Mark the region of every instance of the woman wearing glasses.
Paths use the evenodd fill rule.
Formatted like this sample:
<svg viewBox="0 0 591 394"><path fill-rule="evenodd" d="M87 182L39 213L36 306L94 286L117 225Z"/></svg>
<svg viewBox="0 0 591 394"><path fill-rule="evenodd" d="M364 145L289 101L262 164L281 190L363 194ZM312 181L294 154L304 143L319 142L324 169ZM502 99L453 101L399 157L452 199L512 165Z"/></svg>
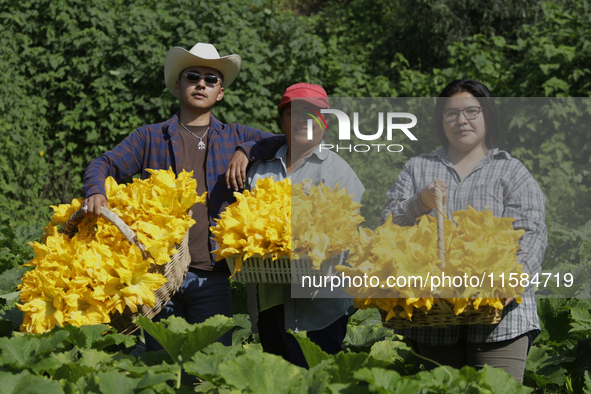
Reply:
<svg viewBox="0 0 591 394"><path fill-rule="evenodd" d="M538 184L521 162L495 146L500 130L499 120L491 93L482 83L472 80L456 80L445 87L440 94L434 112L434 129L443 146L435 152L412 158L404 167L395 184L388 193L380 224L384 223L391 214L394 223L401 225L413 225L419 217L425 214L435 215L435 179L443 180L443 201L448 213L467 209L469 205L480 212L487 208L497 217L513 217L513 228L526 230L519 242L518 261L524 265L524 271L532 275L541 271L541 262L547 242L547 229L545 225L545 198ZM412 340L421 355L442 364L459 368L468 365L479 368L486 364L504 369L518 381L522 381L529 346L541 330L533 291L530 287L523 295L523 303L517 304L513 298L507 298L500 323L493 325L467 325L442 328L422 327L396 331ZM427 368L435 368L434 364L426 362Z"/></svg>

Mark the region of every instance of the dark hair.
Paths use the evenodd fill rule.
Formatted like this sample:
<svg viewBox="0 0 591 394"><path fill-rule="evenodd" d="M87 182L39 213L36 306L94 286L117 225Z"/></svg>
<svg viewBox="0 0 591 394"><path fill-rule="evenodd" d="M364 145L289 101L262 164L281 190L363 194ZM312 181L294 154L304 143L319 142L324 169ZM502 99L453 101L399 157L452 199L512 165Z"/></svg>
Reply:
<svg viewBox="0 0 591 394"><path fill-rule="evenodd" d="M279 111L278 109L279 114L279 118L281 121L284 112L288 106L291 106L291 103L288 103L282 107L279 107Z"/></svg>
<svg viewBox="0 0 591 394"><path fill-rule="evenodd" d="M448 98L460 93L465 92L472 94L479 101L480 105L483 109L486 130L485 133L485 145L488 149L492 149L498 140L500 131L500 124L495 104L490 91L484 84L475 80L468 79L466 80L456 80L448 84L440 93L434 111L434 129L443 146L447 149L450 144L446 136L443 125L443 112Z"/></svg>
<svg viewBox="0 0 591 394"><path fill-rule="evenodd" d="M279 128L280 131L283 132L283 121L282 117L285 110L290 106L291 106L291 103L288 103L282 107L278 107L278 110L279 116L276 121Z"/></svg>

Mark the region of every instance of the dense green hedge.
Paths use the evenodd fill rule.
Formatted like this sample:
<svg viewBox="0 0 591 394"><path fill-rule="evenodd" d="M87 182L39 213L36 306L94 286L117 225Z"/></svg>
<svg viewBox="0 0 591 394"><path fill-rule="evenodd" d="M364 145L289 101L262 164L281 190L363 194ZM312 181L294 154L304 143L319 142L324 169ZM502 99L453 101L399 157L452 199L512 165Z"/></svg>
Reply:
<svg viewBox="0 0 591 394"><path fill-rule="evenodd" d="M588 3L564 0L558 5L531 0L482 2L474 0L400 1L374 0L310 1L235 0L227 2L181 1L0 0L0 82L3 87L0 97L0 224L47 222L49 206L80 196L81 177L90 160L113 146L139 125L163 121L178 109L178 105L165 88L163 80L163 60L168 48L177 45L188 48L198 41L214 43L222 54L239 53L244 61L240 75L214 113L226 122L236 121L277 132L276 104L286 86L303 80L324 85L330 95L357 97L431 97L452 79L473 77L486 83L496 96L589 96L591 85L588 66L591 62L590 15ZM579 129L564 127L569 117L566 113L546 135L528 127L502 141L531 169L549 198L549 218L565 225L582 225L589 217L589 161L591 147L586 133ZM397 169L407 156L400 156L388 167ZM431 151L436 145L427 143L421 148ZM302 15L308 4L315 12ZM367 203L381 207L382 200Z"/></svg>

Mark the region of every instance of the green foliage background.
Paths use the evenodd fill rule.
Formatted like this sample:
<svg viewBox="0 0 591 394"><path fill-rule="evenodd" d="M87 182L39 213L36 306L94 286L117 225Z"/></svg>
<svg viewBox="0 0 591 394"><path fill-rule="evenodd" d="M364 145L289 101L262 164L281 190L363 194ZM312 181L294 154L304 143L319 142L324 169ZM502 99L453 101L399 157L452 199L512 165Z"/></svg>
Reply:
<svg viewBox="0 0 591 394"><path fill-rule="evenodd" d="M214 43L222 55L239 52L245 62L238 78L214 113L225 122L237 121L277 133L276 104L286 86L301 81L323 84L330 95L345 97L433 97L453 78L475 78L487 84L496 96L519 97L590 96L590 12L588 2L566 0L553 3L530 0L461 1L441 0L428 1L350 0L333 1L271 0L212 2L187 0L163 1L0 0L0 82L3 88L0 97L0 224L13 226L47 222L50 204L64 203L79 196L84 169L92 159L115 145L139 126L168 119L179 107L163 83L163 59L170 46L190 47L197 41ZM540 134L532 126L507 137L501 144L526 163L549 197L549 219L564 225L582 226L589 218L589 133L573 128L563 131L558 124L551 134ZM385 163L381 199L396 177L402 163L419 151L408 150ZM384 203L375 198L365 204L379 207ZM423 151L436 149L436 144L422 144Z"/></svg>

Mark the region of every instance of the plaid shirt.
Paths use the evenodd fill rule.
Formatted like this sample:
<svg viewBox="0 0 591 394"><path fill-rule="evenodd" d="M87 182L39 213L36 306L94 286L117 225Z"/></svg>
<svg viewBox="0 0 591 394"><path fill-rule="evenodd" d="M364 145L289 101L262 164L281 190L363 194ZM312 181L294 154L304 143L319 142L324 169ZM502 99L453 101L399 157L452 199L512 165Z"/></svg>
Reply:
<svg viewBox="0 0 591 394"><path fill-rule="evenodd" d="M467 209L469 205L481 212L487 207L497 217L511 217L515 219L513 228L526 230L519 242L520 248L517 253L518 261L524 265L524 272L531 274L540 273L542 269L541 264L544 252L547 245L547 229L545 223L545 198L540 187L522 163L505 152L496 148L489 151L468 176L461 180L444 148L432 153L413 158L405 165L395 184L387 194L387 200L379 224L383 223L391 213L393 222L403 226L414 225L421 213L418 203L418 192L436 179L440 179L448 185L446 210L450 214L458 210ZM468 325L466 341L470 343L497 342L512 339L527 333L534 338L540 331L540 326L533 288L529 287L523 295L523 300L521 304L512 303L503 309L503 318L498 325ZM436 346L455 344L459 338L459 325L447 328L436 328L428 327L397 330L397 332L421 343ZM435 216L435 209L430 214Z"/></svg>
<svg viewBox="0 0 591 394"><path fill-rule="evenodd" d="M105 180L109 175L119 182L139 173L144 180L150 176L146 169L167 169L172 167L177 176L179 171L179 137L178 133L179 112L170 119L162 123L140 127L114 148L92 161L86 170L84 178L83 192L86 197L99 193L106 195L105 188ZM210 224L215 225L214 219L218 217L225 207L235 201L233 190L227 188L225 180L226 169L237 147L243 148L251 160L272 158L277 150L286 142L283 135L278 136L236 123L224 124L211 115L208 143L208 151L206 167L206 179L208 194ZM263 143L254 144L258 139L274 136Z"/></svg>

